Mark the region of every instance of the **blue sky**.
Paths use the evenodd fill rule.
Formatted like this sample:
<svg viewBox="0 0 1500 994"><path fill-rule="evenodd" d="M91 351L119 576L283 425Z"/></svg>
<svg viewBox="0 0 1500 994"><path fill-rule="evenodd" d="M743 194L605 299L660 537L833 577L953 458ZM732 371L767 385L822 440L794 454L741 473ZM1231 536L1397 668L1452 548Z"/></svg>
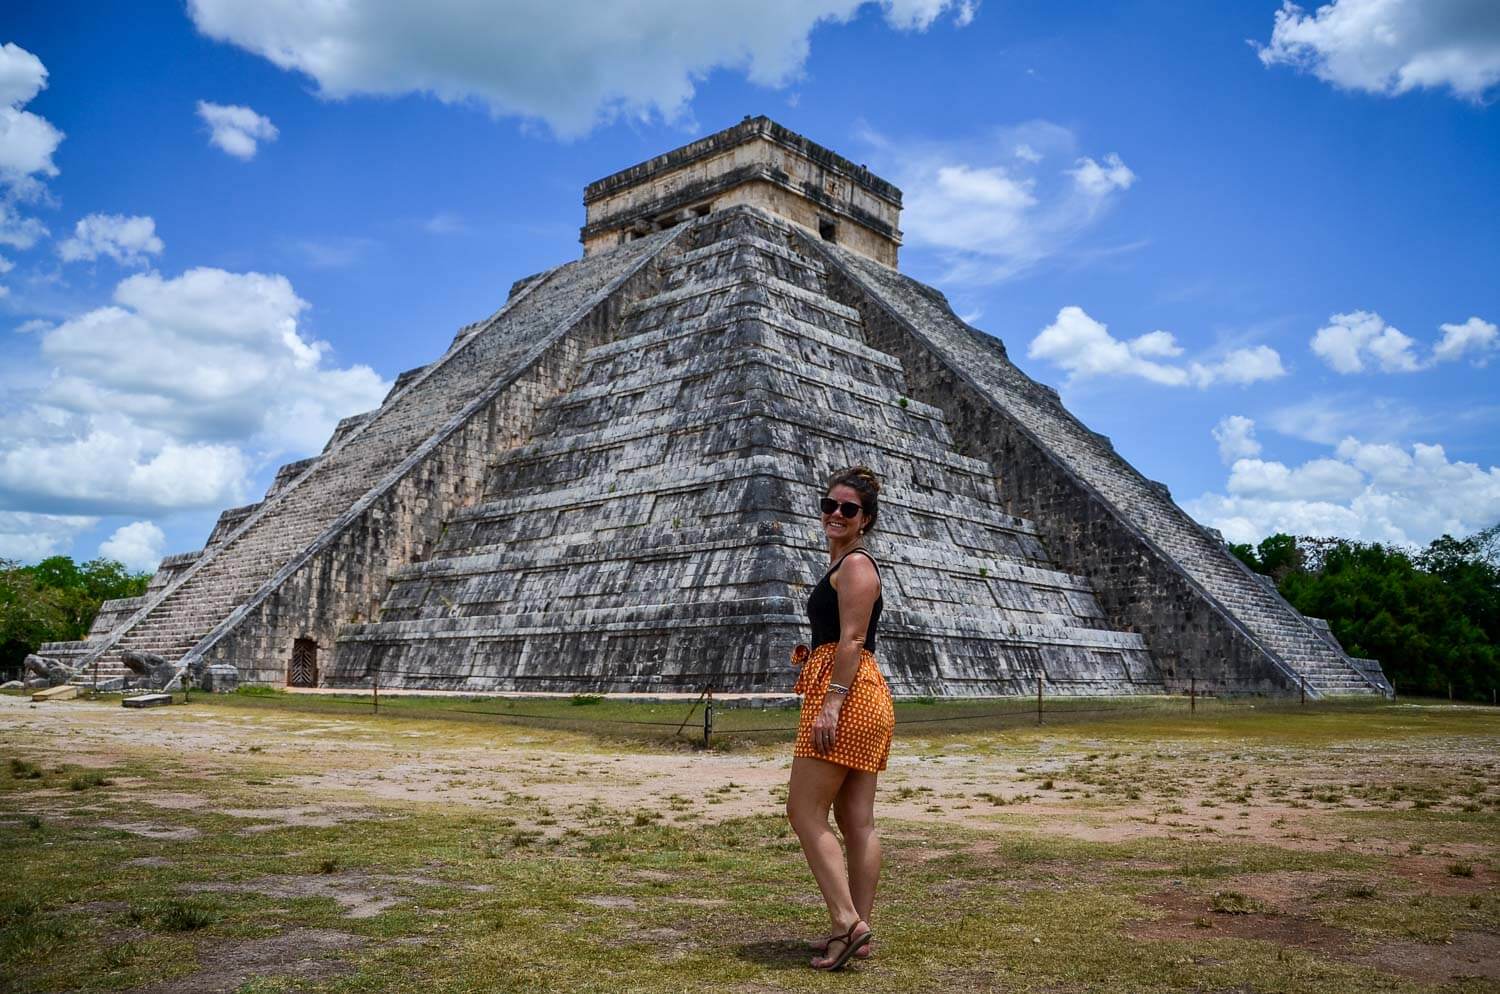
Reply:
<svg viewBox="0 0 1500 994"><path fill-rule="evenodd" d="M220 508L257 499L280 463L317 451L337 418L375 405L396 373L438 356L456 328L496 309L513 279L576 258L586 182L760 112L896 181L906 192L902 269L945 290L958 312L1007 343L1011 356L1202 520L1241 540L1278 530L1416 543L1500 521L1500 280L1500 8L1488 0L1348 0L1306 11L1268 2L1103 4L933 0L718 3L642 0L628 14L592 3L352 3L328 9L279 0L109 5L55 1L8 7L0 41L0 558L111 554L139 567L202 544Z"/></svg>

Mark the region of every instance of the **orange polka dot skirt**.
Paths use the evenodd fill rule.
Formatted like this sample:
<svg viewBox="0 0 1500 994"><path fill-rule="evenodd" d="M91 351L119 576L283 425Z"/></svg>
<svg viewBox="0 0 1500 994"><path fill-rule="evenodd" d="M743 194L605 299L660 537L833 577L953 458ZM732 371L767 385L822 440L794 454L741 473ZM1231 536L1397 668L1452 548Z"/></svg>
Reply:
<svg viewBox="0 0 1500 994"><path fill-rule="evenodd" d="M816 758L864 772L876 773L886 768L893 735L894 715L892 696L879 670L875 656L869 650L862 650L856 675L840 713L833 749L828 753L815 752L812 742L812 725L820 712L831 680L837 643L829 642L814 648L804 663L794 689L803 696L794 757Z"/></svg>

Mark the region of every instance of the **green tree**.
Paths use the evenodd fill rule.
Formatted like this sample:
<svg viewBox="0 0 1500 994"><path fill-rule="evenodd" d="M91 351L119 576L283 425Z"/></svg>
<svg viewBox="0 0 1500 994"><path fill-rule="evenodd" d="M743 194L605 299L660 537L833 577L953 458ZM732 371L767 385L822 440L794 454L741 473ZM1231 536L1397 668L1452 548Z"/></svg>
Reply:
<svg viewBox="0 0 1500 994"><path fill-rule="evenodd" d="M1486 532L1461 541L1445 535L1421 551L1336 539L1301 539L1296 543L1303 551L1303 567L1287 571L1277 584L1280 591L1300 612L1327 619L1339 639L1353 655L1379 659L1388 677L1403 693L1447 696L1450 685L1456 697L1488 700L1500 679L1500 569L1486 559ZM1287 543L1278 541L1272 548L1285 550Z"/></svg>
<svg viewBox="0 0 1500 994"><path fill-rule="evenodd" d="M18 672L26 655L33 652L42 642L78 640L86 635L103 601L142 595L150 578L148 573L129 573L120 562L100 558L78 566L70 557L56 555L29 567L0 559L0 671L12 676Z"/></svg>

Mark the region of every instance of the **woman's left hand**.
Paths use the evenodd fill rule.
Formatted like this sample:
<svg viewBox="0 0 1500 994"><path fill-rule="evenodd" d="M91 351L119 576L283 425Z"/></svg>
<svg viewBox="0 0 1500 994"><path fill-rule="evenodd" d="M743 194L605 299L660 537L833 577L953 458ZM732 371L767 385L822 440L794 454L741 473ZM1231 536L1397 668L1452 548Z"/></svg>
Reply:
<svg viewBox="0 0 1500 994"><path fill-rule="evenodd" d="M844 697L829 692L819 713L813 723L811 732L813 749L820 754L830 753L833 748L841 709Z"/></svg>

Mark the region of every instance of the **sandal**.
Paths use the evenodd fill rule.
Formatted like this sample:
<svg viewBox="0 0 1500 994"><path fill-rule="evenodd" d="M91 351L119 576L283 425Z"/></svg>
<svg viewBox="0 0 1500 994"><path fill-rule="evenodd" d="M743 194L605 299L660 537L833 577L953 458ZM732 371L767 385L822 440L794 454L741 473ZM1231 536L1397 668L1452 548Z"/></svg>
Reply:
<svg viewBox="0 0 1500 994"><path fill-rule="evenodd" d="M830 935L808 942L808 948L815 953L826 955L829 945L840 936ZM870 958L874 953L873 938L868 943L860 948L854 957L862 960Z"/></svg>
<svg viewBox="0 0 1500 994"><path fill-rule="evenodd" d="M829 947L835 942L842 942L845 946L836 957L824 964L813 963L814 968L831 972L841 970L855 954L873 939L873 931L861 920L855 922L847 932L829 939ZM856 937L855 932L861 925L865 925L865 931Z"/></svg>

